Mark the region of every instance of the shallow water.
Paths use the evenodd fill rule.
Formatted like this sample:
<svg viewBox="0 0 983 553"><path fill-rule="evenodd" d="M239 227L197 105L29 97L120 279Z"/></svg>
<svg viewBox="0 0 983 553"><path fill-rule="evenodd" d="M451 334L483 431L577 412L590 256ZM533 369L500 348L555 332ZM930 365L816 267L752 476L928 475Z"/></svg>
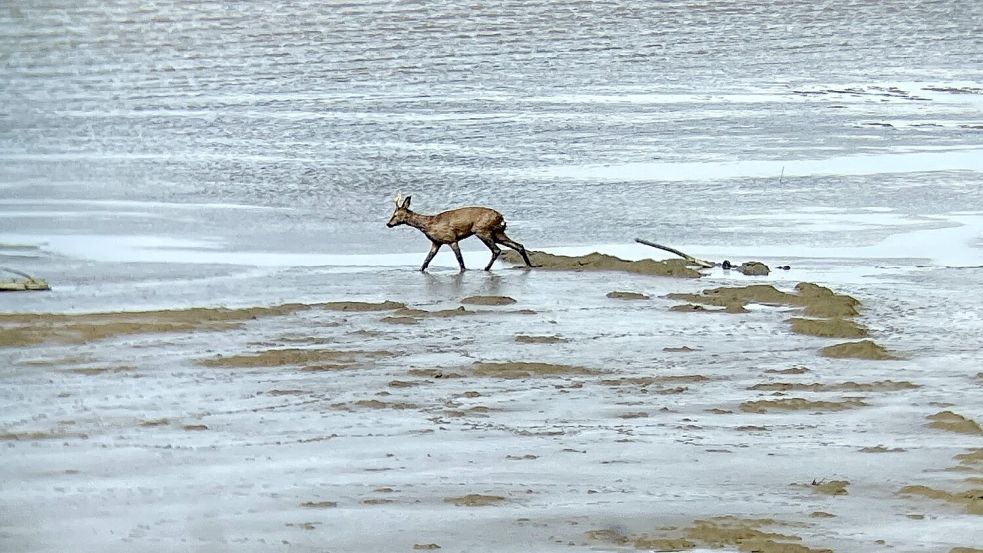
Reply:
<svg viewBox="0 0 983 553"><path fill-rule="evenodd" d="M983 543L977 518L959 505L896 493L910 483L960 492L980 469L952 457L983 446L980 436L929 429L926 417L947 409L982 422L979 290L983 285L983 72L979 39L980 2L722 4L594 2L476 4L385 2L224 5L126 1L113 6L40 3L0 8L0 264L48 278L52 293L0 295L0 313L52 313L395 300L425 310L455 309L469 295L506 295L518 303L474 315L385 322L386 313L304 311L249 321L244 327L112 335L101 340L1 348L0 549L31 551L409 550L433 542L450 551L634 550L634 545L591 538L593 529L632 538L717 515L778 519L810 547L849 551L940 551ZM505 213L511 235L530 248L575 255L600 250L634 260L661 252L631 242L641 236L710 260L759 260L793 269L754 279L716 269L698 282L613 273L528 271L506 267L457 275L450 251L437 255L431 275L417 272L429 244L412 228L385 228L396 190L413 194L413 206L425 213L468 204L487 204ZM799 281L819 282L863 301L860 322L901 361L831 360L817 353L837 340L791 334L788 308L753 304L745 315L670 312L666 293L765 282L789 290ZM203 367L202 359L290 347L389 352L342 371L306 371L300 366L244 368ZM500 380L470 375L473 362L571 363L603 374ZM743 412L741 403L788 397L868 403L846 411ZM751 389L755 384L873 382L910 380L918 389L774 392ZM474 493L505 497L500 505L462 508L444 500ZM810 481L850 480L847 496L817 495ZM483 267L489 253L473 239L462 244L469 267ZM616 385L606 380L696 376L707 380ZM554 344L517 344L515 335L560 336ZM653 297L635 303L604 296L619 289ZM425 378L411 369L465 373L460 379ZM800 376L765 372L808 367Z"/></svg>
<svg viewBox="0 0 983 553"><path fill-rule="evenodd" d="M517 3L490 6L379 2L225 6L203 3L121 3L114 7L17 6L0 13L0 70L5 102L0 129L0 185L3 199L34 202L1 206L0 233L144 234L219 241L236 250L347 253L397 252L420 246L418 235L383 228L396 189L413 194L419 211L430 212L476 202L505 212L516 237L536 247L630 241L638 233L670 243L733 245L760 242L769 222L731 230L728 218L818 207L883 208L912 216L983 207L980 140L981 104L978 26L983 10L978 2L915 2L901 9L862 2L838 3L835 8L804 2L739 6L666 2L653 9L621 2L570 2L540 6ZM783 244L791 249L814 245L814 232L785 229ZM822 240L850 244L883 236L876 231L859 236L830 231Z"/></svg>

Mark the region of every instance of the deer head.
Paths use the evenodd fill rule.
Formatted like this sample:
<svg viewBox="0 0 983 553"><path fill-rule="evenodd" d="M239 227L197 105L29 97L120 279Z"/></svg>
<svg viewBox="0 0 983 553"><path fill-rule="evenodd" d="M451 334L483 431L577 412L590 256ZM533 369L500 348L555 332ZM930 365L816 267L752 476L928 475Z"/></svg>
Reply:
<svg viewBox="0 0 983 553"><path fill-rule="evenodd" d="M398 225L405 224L407 215L410 214L409 208L411 200L411 195L403 198L401 193L397 193L395 200L395 209L387 225L390 228Z"/></svg>

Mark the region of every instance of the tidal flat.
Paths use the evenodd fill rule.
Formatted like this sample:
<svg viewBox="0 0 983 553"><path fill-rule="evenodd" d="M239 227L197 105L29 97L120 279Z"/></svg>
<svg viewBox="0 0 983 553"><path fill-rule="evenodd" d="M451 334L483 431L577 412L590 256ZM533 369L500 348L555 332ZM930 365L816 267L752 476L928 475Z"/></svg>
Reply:
<svg viewBox="0 0 983 553"><path fill-rule="evenodd" d="M983 286L983 66L980 62L980 0L877 2L527 2L118 2L8 2L0 12L0 266L44 278L50 292L0 292L0 550L22 553L348 552L436 551L500 553L663 550L876 553L979 553L983 391L983 320L978 299ZM472 204L500 210L511 237L537 253L539 268L457 272L454 256L444 247L425 275L418 271L430 244L416 229L385 227L400 191L425 215ZM773 270L755 278L719 268L700 273L632 241L638 237L716 262L764 262ZM473 238L461 244L468 267L485 267L489 251Z"/></svg>
<svg viewBox="0 0 983 553"><path fill-rule="evenodd" d="M526 270L500 265L493 271L420 273L408 267L348 271L291 269L247 278L228 273L224 299L206 301L193 285L147 304L134 285L114 303L131 302L135 310L71 311L80 291L52 291L38 301L50 310L0 315L4 415L0 427L5 505L4 542L40 552L80 545L105 551L178 551L188 547L263 551L274 548L377 550L521 551L632 550L882 551L967 547L979 542L981 382L977 354L964 340L981 329L978 319L947 331L933 311L969 309L971 300L944 288L963 285L943 270L918 272L936 284L898 284L911 269L859 267L846 273L803 261L797 271L762 281L713 268L700 279L663 277L616 270ZM797 330L801 320L856 324L891 356L828 356L824 349L844 343L839 335ZM225 307L261 288L269 298L291 287L305 291L288 301ZM708 310L673 311L682 302L701 302Z"/></svg>

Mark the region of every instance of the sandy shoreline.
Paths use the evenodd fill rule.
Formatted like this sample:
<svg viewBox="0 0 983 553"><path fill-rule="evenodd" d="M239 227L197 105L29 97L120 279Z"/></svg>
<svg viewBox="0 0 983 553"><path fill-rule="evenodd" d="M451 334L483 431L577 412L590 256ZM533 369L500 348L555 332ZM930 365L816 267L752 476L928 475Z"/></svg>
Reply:
<svg viewBox="0 0 983 553"><path fill-rule="evenodd" d="M852 312L810 312L798 295L817 292L792 280L736 281L717 271L702 279L675 279L610 271L524 271L501 268L494 272L420 274L410 269L348 275L317 273L304 276L324 301L276 303L244 308L183 308L133 312L1 315L5 414L0 431L4 452L2 504L22 506L5 512L0 538L16 550L59 551L70 544L107 551L251 550L415 550L439 546L443 551L678 550L723 547L766 551L945 550L979 544L980 434L981 381L976 350L961 347L981 322L972 318L946 336L932 311L934 297L950 298L944 308L956 314L972 303L945 287L963 287L941 270L931 274L932 286L902 284L910 268L856 283L827 281L826 305L855 306ZM856 340L820 331L795 332L796 321L841 321L890 352L890 359L824 357L822 348ZM739 290L743 309L713 311ZM915 336L933 325L932 347L925 350ZM673 311L703 297L708 310ZM822 267L808 267L809 276L824 277ZM904 290L906 307L897 305L898 288Z"/></svg>

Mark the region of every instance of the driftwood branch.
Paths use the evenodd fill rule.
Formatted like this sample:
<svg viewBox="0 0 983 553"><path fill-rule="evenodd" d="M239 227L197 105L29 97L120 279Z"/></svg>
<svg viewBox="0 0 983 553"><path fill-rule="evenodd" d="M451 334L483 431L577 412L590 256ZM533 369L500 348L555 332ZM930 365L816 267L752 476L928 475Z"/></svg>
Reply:
<svg viewBox="0 0 983 553"><path fill-rule="evenodd" d="M30 280L34 280L34 277L26 273L6 267L0 267L0 270L14 274L25 278Z"/></svg>
<svg viewBox="0 0 983 553"><path fill-rule="evenodd" d="M676 249L642 239L636 237L635 241L642 244L669 252L674 254L694 264L704 268L711 268L717 265L715 263L695 258Z"/></svg>

